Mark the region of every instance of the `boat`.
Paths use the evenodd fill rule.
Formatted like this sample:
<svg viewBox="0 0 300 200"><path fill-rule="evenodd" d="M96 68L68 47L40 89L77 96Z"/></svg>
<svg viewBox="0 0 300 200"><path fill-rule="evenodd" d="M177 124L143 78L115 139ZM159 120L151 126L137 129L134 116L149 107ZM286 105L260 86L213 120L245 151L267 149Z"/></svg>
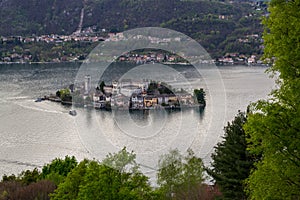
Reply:
<svg viewBox="0 0 300 200"><path fill-rule="evenodd" d="M42 100L42 98L38 98L34 101L37 102L41 102Z"/></svg>
<svg viewBox="0 0 300 200"><path fill-rule="evenodd" d="M70 115L74 116L78 115L77 114L76 110L70 110L69 113Z"/></svg>

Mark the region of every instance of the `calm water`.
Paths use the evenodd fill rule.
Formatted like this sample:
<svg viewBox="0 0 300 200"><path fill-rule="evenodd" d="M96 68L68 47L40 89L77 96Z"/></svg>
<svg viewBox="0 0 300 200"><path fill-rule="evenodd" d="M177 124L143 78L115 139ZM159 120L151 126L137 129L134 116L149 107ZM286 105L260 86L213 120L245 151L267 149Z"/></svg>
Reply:
<svg viewBox="0 0 300 200"><path fill-rule="evenodd" d="M266 98L275 83L264 72L266 68L240 66L219 68L220 77L207 75L203 78L210 81L209 85L202 80L203 86L207 92L207 107L202 114L196 109L190 109L172 112L162 111L129 112L125 111L115 111L111 112L83 109L77 109L78 115L74 117L67 114L71 107L65 107L59 104L48 102L35 103L34 98L51 93L74 82L79 68L79 64L40 64L38 65L0 65L0 175L14 173L18 173L22 170L35 167L39 167L57 157L63 157L67 155L75 155L78 159L89 158L101 159L109 152L116 152L125 146L137 153L137 160L141 165L143 171L153 178L159 156L172 148L177 148L184 152L187 148L193 148L196 153L204 159L205 163L209 163L213 146L220 140L223 133L223 126L234 117L238 110L245 110L248 104L262 98ZM185 66L177 66L176 70L187 77L188 81L192 85L198 81L193 75L193 70ZM224 88L220 88L217 82L221 76ZM111 73L113 75L118 74L118 70L114 69ZM225 91L225 98L217 95ZM138 75L144 77L143 73Z"/></svg>

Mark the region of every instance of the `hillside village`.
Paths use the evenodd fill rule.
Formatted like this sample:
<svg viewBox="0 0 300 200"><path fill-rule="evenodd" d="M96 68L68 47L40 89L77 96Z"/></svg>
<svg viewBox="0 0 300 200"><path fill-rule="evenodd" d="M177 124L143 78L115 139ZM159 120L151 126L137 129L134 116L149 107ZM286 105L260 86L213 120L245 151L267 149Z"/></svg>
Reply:
<svg viewBox="0 0 300 200"><path fill-rule="evenodd" d="M83 50L87 48L87 45L91 50L98 45L101 41L110 42L117 42L124 39L123 33L110 33L105 36L94 35L92 31L88 31L80 34L73 34L68 36L64 35L46 35L26 37L19 36L1 37L0 44L10 45L12 46L17 45L10 51L9 49L0 55L0 63L23 63L46 62L52 62L56 63L65 62L81 62L89 56ZM142 64L150 62L172 64L172 63L183 64L188 64L186 60L178 55L167 52L162 53L158 51L146 51L142 52L128 52L115 59L115 61L122 62L132 62L138 64ZM222 65L230 65L239 64L254 65L261 64L260 55L253 54L248 56L242 53L226 53L224 56L212 59L206 62ZM260 36L256 33L251 35L247 35L242 38L238 38L236 42L243 43L249 43L261 40ZM37 52L31 49L31 46L40 44L50 46L49 52L46 56L42 56ZM146 39L149 40L153 43L165 43L172 42L172 39L180 42L180 38L152 38L150 37ZM75 46L71 43L76 43L78 47L74 54L72 49L68 49L68 46ZM26 46L30 46L27 49L25 48ZM263 49L263 46L259 47Z"/></svg>
<svg viewBox="0 0 300 200"><path fill-rule="evenodd" d="M261 17L268 15L265 3L261 1L255 2L243 2L230 1L226 2L210 1L188 1L172 0L160 1L154 4L149 1L130 1L129 6L127 0L116 0L114 4L107 4L101 1L87 1L76 0L66 6L63 0L52 4L46 1L42 8L36 5L42 3L31 0L26 4L21 4L16 0L2 3L1 12L3 19L0 26L6 28L0 29L0 63L36 63L81 62L86 59L89 53L102 41L118 41L122 36L123 31L144 27L160 27L178 31L192 38L206 49L216 64L225 65L239 64L254 65L263 63L260 59L264 48L262 44L262 26L260 22ZM161 61L159 57L156 62L169 62L174 63L183 61L176 55ZM125 55L120 61L140 62L139 58ZM13 11L21 9L18 15L10 15ZM32 15L26 15L30 10ZM139 54L140 58L146 54ZM156 55L152 54L150 60Z"/></svg>

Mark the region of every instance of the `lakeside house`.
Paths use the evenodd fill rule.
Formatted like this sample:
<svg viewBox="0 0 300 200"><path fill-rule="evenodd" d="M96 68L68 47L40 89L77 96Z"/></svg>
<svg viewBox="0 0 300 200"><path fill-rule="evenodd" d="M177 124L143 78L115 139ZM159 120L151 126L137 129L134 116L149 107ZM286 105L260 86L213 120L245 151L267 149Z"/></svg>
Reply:
<svg viewBox="0 0 300 200"><path fill-rule="evenodd" d="M155 108L158 104L158 98L156 96L152 95L148 95L144 97L144 108L153 108L151 107Z"/></svg>
<svg viewBox="0 0 300 200"><path fill-rule="evenodd" d="M144 107L144 96L143 98L142 94L139 94L133 93L131 97L131 104L132 102L131 107L134 109L143 109Z"/></svg>

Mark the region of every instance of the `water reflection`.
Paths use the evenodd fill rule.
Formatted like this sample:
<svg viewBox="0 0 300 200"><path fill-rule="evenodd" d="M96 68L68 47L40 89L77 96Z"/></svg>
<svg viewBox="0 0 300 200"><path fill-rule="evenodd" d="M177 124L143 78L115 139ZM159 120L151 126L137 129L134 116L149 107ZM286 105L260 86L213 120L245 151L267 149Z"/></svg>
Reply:
<svg viewBox="0 0 300 200"><path fill-rule="evenodd" d="M73 117L68 114L70 108L51 102L34 103L34 99L45 94L54 93L59 89L64 88L74 81L79 66L72 64L48 65L10 65L0 66L0 122L0 130L1 148L0 152L1 162L0 174L18 173L28 167L8 162L7 160L15 160L21 163L32 163L40 166L49 162L56 157L63 157L67 155L74 155L80 160L86 157L100 159L110 152L116 152L124 146L137 153L138 162L155 169L158 155L163 154L173 147L185 152L187 147L192 146L196 152L202 157L207 165L209 161L213 146L220 140L223 133L223 123L220 127L215 121L211 121L213 113L219 114L219 107L210 108L209 93L207 97L207 107L202 113L197 109L183 109L175 111L166 111L163 115L151 110L143 112L129 112L122 114L114 119L114 115L111 111L77 108L77 116ZM265 98L267 93L272 89L273 83L264 72L265 68L235 66L230 68L221 67L220 70L226 87L227 103L227 114L224 122L231 121L238 110L245 110L250 101L255 101L261 98ZM161 121L165 121L165 125L162 129L162 133L154 135L151 131L150 137L145 137L147 133L144 128L139 132L135 132L125 135L117 124L122 124L122 128L130 127L131 122L137 126L144 127L150 126L149 131L157 130ZM189 68L186 73L193 74ZM30 75L33 79L27 79ZM36 69L40 73L35 73Z"/></svg>

